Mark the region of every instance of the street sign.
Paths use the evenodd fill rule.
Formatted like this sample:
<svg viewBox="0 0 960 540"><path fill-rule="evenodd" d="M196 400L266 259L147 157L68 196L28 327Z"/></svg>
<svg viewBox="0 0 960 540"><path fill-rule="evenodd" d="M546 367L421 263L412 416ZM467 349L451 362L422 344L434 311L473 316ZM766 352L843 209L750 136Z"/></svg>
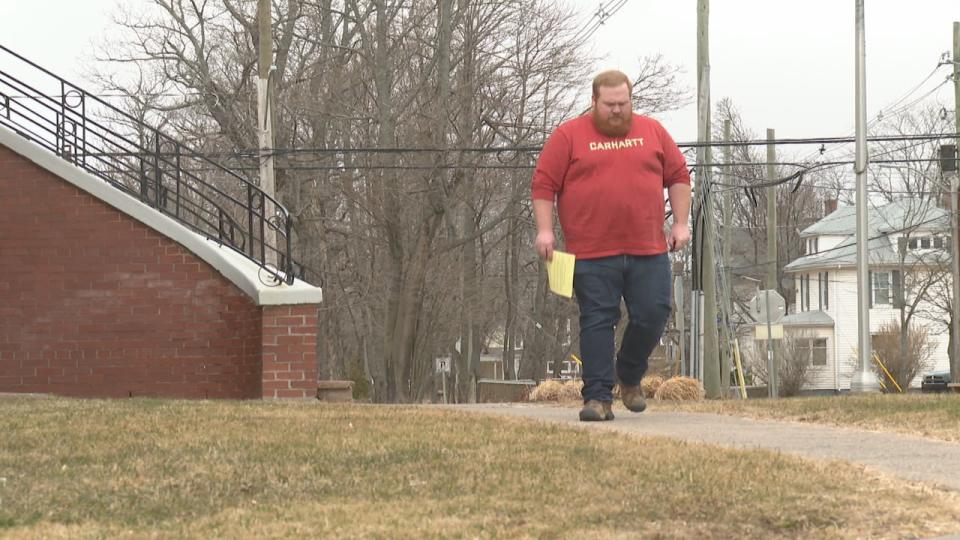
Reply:
<svg viewBox="0 0 960 540"><path fill-rule="evenodd" d="M786 314L786 302L782 296L775 290L761 290L749 301L749 308L751 316L758 322L767 322L767 293L769 293L769 305L772 316L768 319L771 322L777 321Z"/></svg>
<svg viewBox="0 0 960 540"><path fill-rule="evenodd" d="M437 373L450 373L451 369L450 362L450 358L446 357L441 357L439 358L435 358L435 369Z"/></svg>
<svg viewBox="0 0 960 540"><path fill-rule="evenodd" d="M762 341L768 339L768 324L757 324L755 327L755 340ZM769 325L770 330L770 334L772 334L772 339L776 340L783 339L783 325L779 324L772 325Z"/></svg>

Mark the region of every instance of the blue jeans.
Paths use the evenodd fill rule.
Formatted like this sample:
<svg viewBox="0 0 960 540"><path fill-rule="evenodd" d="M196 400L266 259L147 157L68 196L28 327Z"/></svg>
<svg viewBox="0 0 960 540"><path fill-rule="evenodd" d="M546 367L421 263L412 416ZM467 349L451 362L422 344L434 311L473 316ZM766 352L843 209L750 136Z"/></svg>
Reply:
<svg viewBox="0 0 960 540"><path fill-rule="evenodd" d="M615 383L614 372L622 385L638 385L648 367L648 358L659 342L671 311L671 269L667 254L647 256L620 255L595 259L577 260L575 264L574 287L580 310L580 347L583 366L583 400L612 401L612 390ZM614 364L615 328L621 317L621 297L625 303L629 317L629 322Z"/></svg>

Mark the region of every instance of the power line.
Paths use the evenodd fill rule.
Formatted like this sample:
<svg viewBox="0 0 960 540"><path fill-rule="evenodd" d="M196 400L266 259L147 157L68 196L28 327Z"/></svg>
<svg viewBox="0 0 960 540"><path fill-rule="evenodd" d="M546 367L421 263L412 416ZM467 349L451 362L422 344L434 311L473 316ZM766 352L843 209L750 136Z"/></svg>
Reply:
<svg viewBox="0 0 960 540"><path fill-rule="evenodd" d="M948 65L950 63L945 61L943 56L929 74L916 85L895 101L881 108L878 112L875 118L868 123L868 129L872 128L882 119L884 115L888 116L892 114L892 110L900 103L906 99L920 88L936 74L944 65ZM821 154L835 150L833 149L828 150L823 148L819 150ZM815 152L807 156L807 159L816 154L816 150ZM846 133L853 133L853 127ZM905 110L899 111L904 113Z"/></svg>
<svg viewBox="0 0 960 540"><path fill-rule="evenodd" d="M602 1L594 15L596 20L592 22L588 21L581 29L570 38L570 41L576 41L578 45L584 45L593 35L608 19L614 15L625 5L627 0L614 0L613 5L606 10Z"/></svg>
<svg viewBox="0 0 960 540"><path fill-rule="evenodd" d="M714 167L722 169L714 173L720 176L747 181L736 184L713 180L711 184L722 187L718 192L743 189L758 189L800 180L802 176L815 170L853 164L853 160L844 160L809 164L793 162L715 162L692 166L693 171L699 167ZM363 164L315 165L315 161L304 161L299 163L291 161L286 165L277 165L284 170L316 171L410 170L461 169L478 169L528 170L536 168L534 164L524 164L512 165L504 163L448 163L432 165L385 165ZM788 167L796 167L802 169L785 177L771 181L751 182L757 178L726 172L724 168L763 166L769 164ZM150 158L155 157L168 158L176 155L168 152L88 152L81 155L92 158ZM902 158L904 159L870 160L871 164L892 164L937 163L940 158ZM212 158L256 159L257 156L204 154L198 154L199 157ZM190 168L182 167L185 172L210 172L223 170L211 167ZM227 169L241 171L258 170L258 167L229 165ZM902 193L921 193L918 191L905 191ZM882 190L888 193L898 193L895 191ZM825 188L828 186L811 186L818 188Z"/></svg>
<svg viewBox="0 0 960 540"><path fill-rule="evenodd" d="M769 144L778 145L790 145L851 143L856 142L856 137L825 137L821 138L790 138L769 140L765 139L760 140L732 141L693 142L677 143L681 148L707 147L744 146L764 146ZM908 141L922 140L927 141L957 138L960 134L956 133L927 133L923 134L901 135L882 135L870 136L865 139L869 142Z"/></svg>
<svg viewBox="0 0 960 540"><path fill-rule="evenodd" d="M952 75L948 75L942 82L926 93L907 104L899 108L889 112L890 115L895 116L904 112L925 99L953 80L952 79ZM877 122L882 121L883 117L882 113L878 115Z"/></svg>
<svg viewBox="0 0 960 540"><path fill-rule="evenodd" d="M919 89L939 71L941 67L942 67L948 64L941 60L927 76L919 83L898 99L881 109L877 114L876 121L880 121L884 114L885 109L887 114L891 114L891 111L895 109L898 105Z"/></svg>
<svg viewBox="0 0 960 540"><path fill-rule="evenodd" d="M386 154L423 153L454 153L458 152L469 153L502 153L535 152L542 151L542 145L534 146L529 145L525 146L500 146L449 148L431 147L399 147L393 148L371 147L347 148L276 148L272 150L273 155L302 154L335 154L358 153ZM261 153L259 149L249 149L247 150L239 150L235 153L252 155L249 157L259 157Z"/></svg>
<svg viewBox="0 0 960 540"><path fill-rule="evenodd" d="M372 170L447 170L476 169L480 170L493 169L519 169L528 170L535 167L531 165L505 165L459 164L451 165L374 165L368 166L346 165L338 166L334 165L328 166L292 166L276 165L277 170L300 171L349 171ZM230 170L243 171L259 170L259 167L245 166L241 167L231 166ZM210 171L214 169L184 169L190 172Z"/></svg>
<svg viewBox="0 0 960 540"><path fill-rule="evenodd" d="M351 154L360 153L383 154L424 153L448 153L459 152L482 153L539 152L543 149L542 145L472 147L454 148L426 147L398 147L394 148L372 147L344 148L276 148L272 150L273 155L290 154ZM722 141L700 142L685 142L677 143L677 147L684 148L742 146L789 145L848 143L856 142L854 137L820 137L816 138L789 138L770 140ZM944 132L904 135L880 135L868 137L867 142L926 141L959 138L960 133L948 133ZM260 149L242 149L229 153L221 153L228 156L247 155L262 158ZM723 165L721 162L714 165Z"/></svg>
<svg viewBox="0 0 960 540"><path fill-rule="evenodd" d="M721 186L729 190L752 189L775 186L801 179L803 175L817 169L834 167L844 165L850 165L854 163L853 159L843 161L825 162L806 166L792 163L778 163L782 165L802 167L802 170L779 179L768 181L745 184L733 184L713 181L715 185ZM870 164L924 163L939 162L940 158L921 158L919 159L903 159L871 160ZM746 180L753 180L750 178L726 173L721 171L720 175Z"/></svg>

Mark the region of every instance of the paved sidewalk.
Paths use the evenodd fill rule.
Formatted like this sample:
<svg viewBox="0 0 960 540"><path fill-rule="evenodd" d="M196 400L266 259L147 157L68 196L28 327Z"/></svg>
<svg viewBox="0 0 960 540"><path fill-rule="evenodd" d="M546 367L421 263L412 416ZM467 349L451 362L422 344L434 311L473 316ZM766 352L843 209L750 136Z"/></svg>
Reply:
<svg viewBox="0 0 960 540"><path fill-rule="evenodd" d="M650 410L637 415L621 408L615 409L616 419L610 422L578 422L577 417L578 408L529 404L478 404L474 405L451 405L455 410L516 416L571 425L586 429L603 429L648 436L660 436L738 448L775 450L808 458L842 460L860 464L904 479L932 483L954 491L960 491L960 476L955 465L960 463L960 444L908 436L818 425L753 419L721 415Z"/></svg>

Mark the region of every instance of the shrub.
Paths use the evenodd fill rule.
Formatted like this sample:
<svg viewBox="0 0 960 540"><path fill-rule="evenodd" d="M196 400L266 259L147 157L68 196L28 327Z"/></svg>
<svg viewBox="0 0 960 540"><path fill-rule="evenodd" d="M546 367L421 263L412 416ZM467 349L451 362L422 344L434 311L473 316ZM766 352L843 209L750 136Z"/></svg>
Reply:
<svg viewBox="0 0 960 540"><path fill-rule="evenodd" d="M774 341L774 357L778 363L778 392L780 397L789 397L798 395L804 385L809 382L810 374L809 370L810 364L809 348L805 345L813 336L802 332ZM770 379L767 358L766 341L757 341L753 351L747 355L746 361L753 376L769 384Z"/></svg>
<svg viewBox="0 0 960 540"><path fill-rule="evenodd" d="M901 326L899 322L894 320L882 325L879 332L873 337L872 344L874 353L882 362L898 385L905 391L912 380L919 374L930 367L930 359L935 347L925 328L916 326L908 326L907 330L904 350L901 352ZM873 361L871 365L878 378L886 383L887 391L896 391L877 362Z"/></svg>

